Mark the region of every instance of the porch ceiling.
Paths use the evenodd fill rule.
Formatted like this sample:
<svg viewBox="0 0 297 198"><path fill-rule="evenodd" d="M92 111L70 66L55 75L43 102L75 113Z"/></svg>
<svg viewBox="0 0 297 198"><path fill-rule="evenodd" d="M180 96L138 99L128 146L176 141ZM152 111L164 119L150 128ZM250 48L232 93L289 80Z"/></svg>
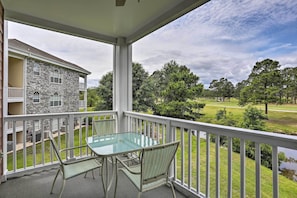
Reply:
<svg viewBox="0 0 297 198"><path fill-rule="evenodd" d="M60 32L109 43L116 43L118 37L125 37L128 43L132 43L155 30L172 21L205 3L210 0L126 0L125 6L115 7L115 0L90 0L86 1L76 0L17 0L1 0L5 11L5 19Z"/></svg>

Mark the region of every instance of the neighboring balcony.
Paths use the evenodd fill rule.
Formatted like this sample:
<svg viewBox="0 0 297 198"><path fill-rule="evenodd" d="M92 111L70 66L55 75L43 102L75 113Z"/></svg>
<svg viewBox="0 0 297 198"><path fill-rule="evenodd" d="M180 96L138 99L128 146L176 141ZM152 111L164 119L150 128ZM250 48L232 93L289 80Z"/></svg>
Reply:
<svg viewBox="0 0 297 198"><path fill-rule="evenodd" d="M297 152L297 137L288 135L211 124L131 112L124 112L128 130L144 134L153 138L161 144L175 140L180 140L178 151L170 171L170 175L179 197L281 197L286 197L297 194L297 183L282 176L279 171L278 153L281 147L291 149ZM16 116L8 116L4 118L4 124L9 122L16 123L21 121L25 127L30 122L35 123L39 119L41 137L38 141L35 137L37 131L32 130L33 140L30 146L25 142L20 145L16 143L16 129L13 130L13 150L9 154L4 147L4 161L5 174L8 179L20 176L20 179L13 179L13 184L29 196L32 196L23 183L32 179L32 183L40 183L43 194L36 193L41 196L48 196L50 185L54 176L52 168L57 166L57 161L47 138L47 132L53 132L57 140L59 147L84 145L86 136L92 135L92 119L115 118L118 126L117 111L107 111L103 112L83 112ZM93 184L81 186L78 191L88 197L94 196L99 193L99 197L103 197L102 186L99 179L93 180L88 179L84 182ZM272 151L272 170L261 165L261 160L264 154L260 150L264 144L269 146ZM119 186L118 192L129 193L126 197L136 197L137 192L134 187L128 183L124 186ZM246 142L255 142L255 161L246 157ZM73 153L67 153L66 158L70 158L88 155L92 153L85 149L80 149ZM171 197L170 189L166 188L146 196L151 197L157 197L161 194L165 197ZM79 181L75 180L72 184L66 184L66 197L71 195L76 188L74 183L84 181L82 176ZM45 175L44 179L47 189L43 188L38 175ZM234 153L233 148L238 141L240 146L240 153ZM99 186L94 192L86 187L90 185ZM0 187L1 191L14 191L10 188L4 188ZM63 120L64 129L62 132L59 120ZM53 122L56 118L58 127L53 127ZM221 139L227 140L225 145L220 144ZM33 175L24 177L22 175L29 175L35 171L36 179ZM34 184L34 189L39 189L39 186ZM28 135L24 133L24 139ZM123 181L124 177L119 179ZM9 179L7 184L11 183Z"/></svg>
<svg viewBox="0 0 297 198"><path fill-rule="evenodd" d="M79 100L79 106L80 108L84 108L86 103L87 102L83 100Z"/></svg>
<svg viewBox="0 0 297 198"><path fill-rule="evenodd" d="M23 102L24 100L24 90L23 88L15 87L8 87L8 102Z"/></svg>
<svg viewBox="0 0 297 198"><path fill-rule="evenodd" d="M86 91L87 89L85 87L85 83L79 83L79 91Z"/></svg>

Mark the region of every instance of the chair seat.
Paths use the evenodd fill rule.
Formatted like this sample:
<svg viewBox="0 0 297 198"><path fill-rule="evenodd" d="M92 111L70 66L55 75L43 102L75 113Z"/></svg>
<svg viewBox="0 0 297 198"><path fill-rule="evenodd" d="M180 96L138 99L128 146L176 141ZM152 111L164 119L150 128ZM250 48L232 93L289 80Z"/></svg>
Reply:
<svg viewBox="0 0 297 198"><path fill-rule="evenodd" d="M91 158L89 159L84 160L74 163L69 163L64 165L64 177L65 179L69 179L70 178L81 174L86 172L100 167L101 166L99 162L95 159Z"/></svg>
<svg viewBox="0 0 297 198"><path fill-rule="evenodd" d="M143 192L150 190L158 186L159 186L163 185L167 183L167 179L164 177L157 180L156 181L145 184L142 185L142 191L140 184L141 184L140 180L141 176L140 174L134 174L129 171L125 168L121 168L120 170L128 177L135 186L137 188ZM135 165L137 166L129 167L131 171L136 172L140 172L141 170L141 166L139 165Z"/></svg>

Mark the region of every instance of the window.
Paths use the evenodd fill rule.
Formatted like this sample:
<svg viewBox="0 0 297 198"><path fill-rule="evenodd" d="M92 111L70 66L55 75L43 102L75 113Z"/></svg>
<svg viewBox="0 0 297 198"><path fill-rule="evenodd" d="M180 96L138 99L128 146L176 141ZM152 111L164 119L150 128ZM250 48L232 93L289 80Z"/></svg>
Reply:
<svg viewBox="0 0 297 198"><path fill-rule="evenodd" d="M50 97L50 106L62 106L61 96L58 95L58 93L55 93L54 95Z"/></svg>
<svg viewBox="0 0 297 198"><path fill-rule="evenodd" d="M40 75L40 65L38 63L34 63L33 70L34 75Z"/></svg>
<svg viewBox="0 0 297 198"><path fill-rule="evenodd" d="M39 101L39 93L37 92L36 91L33 95L33 102L38 103Z"/></svg>
<svg viewBox="0 0 297 198"><path fill-rule="evenodd" d="M55 71L51 73L50 81L54 83L62 83L61 75L58 70L55 70Z"/></svg>

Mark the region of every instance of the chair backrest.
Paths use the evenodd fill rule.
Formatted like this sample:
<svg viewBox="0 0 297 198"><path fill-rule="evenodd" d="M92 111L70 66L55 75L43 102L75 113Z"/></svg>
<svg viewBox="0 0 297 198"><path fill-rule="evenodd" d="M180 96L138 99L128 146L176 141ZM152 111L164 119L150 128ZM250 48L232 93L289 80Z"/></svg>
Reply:
<svg viewBox="0 0 297 198"><path fill-rule="evenodd" d="M93 131L93 135L103 135L115 133L116 129L116 123L115 119L106 119L102 120L94 120L92 124Z"/></svg>
<svg viewBox="0 0 297 198"><path fill-rule="evenodd" d="M141 156L141 180L142 184L144 184L149 183L162 178L166 178L167 180L168 175L168 171L172 161L173 160L180 142L178 141L174 142L168 143L167 144L159 145L143 149Z"/></svg>
<svg viewBox="0 0 297 198"><path fill-rule="evenodd" d="M51 132L47 133L49 134L49 138L53 149L55 154L58 159L61 165L62 163L63 165L63 161L61 157L57 146L53 136Z"/></svg>

